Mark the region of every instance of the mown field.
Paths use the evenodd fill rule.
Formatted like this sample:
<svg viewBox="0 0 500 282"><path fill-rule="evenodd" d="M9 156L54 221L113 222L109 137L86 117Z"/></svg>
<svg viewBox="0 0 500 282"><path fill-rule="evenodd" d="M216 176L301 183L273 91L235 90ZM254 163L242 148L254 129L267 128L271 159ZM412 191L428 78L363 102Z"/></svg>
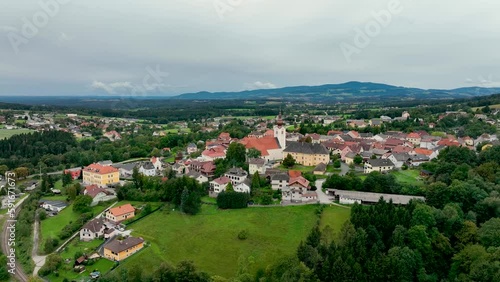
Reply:
<svg viewBox="0 0 500 282"><path fill-rule="evenodd" d="M66 225L68 225L73 222L77 221L80 215L79 213L73 211L73 205L71 204L55 216L51 217L47 217L45 220L41 221L40 244L39 250L43 252L45 239L50 237L59 239L58 235ZM93 212L95 216L105 210L106 206L98 205L93 207ZM42 198L49 200L64 200L60 198L64 197L66 196L56 196L52 197L48 197ZM59 245L61 245L64 241L60 239Z"/></svg>
<svg viewBox="0 0 500 282"><path fill-rule="evenodd" d="M250 268L250 272L254 272L260 268L264 269L281 257L295 253L297 247L301 240L305 239L317 220L315 213L317 205L259 208L250 208L239 210L218 210L215 206L203 205L202 212L195 216L184 215L174 210L167 209L161 210L129 226L133 230L132 235L142 237L152 245L124 261L121 265L128 267L142 266L144 271L151 271L163 261L174 265L183 260L192 260L198 268L211 274L227 277L233 277L238 269L238 259L252 257L255 262ZM349 215L349 209L344 209L340 207L326 207L325 215L322 219L322 225L329 225L337 232ZM240 230L247 230L249 234L247 240L241 240L237 237Z"/></svg>
<svg viewBox="0 0 500 282"><path fill-rule="evenodd" d="M33 130L27 129L0 129L0 140L7 138L9 138L14 135L18 134L34 132Z"/></svg>

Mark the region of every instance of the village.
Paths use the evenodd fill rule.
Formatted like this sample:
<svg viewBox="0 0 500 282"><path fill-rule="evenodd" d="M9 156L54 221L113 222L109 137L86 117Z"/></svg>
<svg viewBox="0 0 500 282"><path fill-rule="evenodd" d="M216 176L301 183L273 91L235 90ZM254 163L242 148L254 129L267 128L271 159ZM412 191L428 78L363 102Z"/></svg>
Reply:
<svg viewBox="0 0 500 282"><path fill-rule="evenodd" d="M200 131L210 134L217 133L214 138L203 140L191 140L181 147L165 147L155 148L149 157L135 157L119 162L103 159L82 167L72 167L49 173L55 175L69 175L73 184L81 186L81 194L91 198L90 205L97 215L87 220L59 249L64 251L66 244L76 244L72 239L90 243L93 247L68 261L73 267L74 273L89 273L91 279L98 279L101 274L98 268L92 269L92 264L103 259L115 263L125 260L147 246L148 242L141 237L132 236L133 229L126 227L144 209L146 203L126 203L118 199L116 189L134 181L136 175L165 181L172 177L189 177L204 187L208 196L201 200L207 204L214 204L219 195L228 191L253 195L247 205L255 207L270 205L283 207L296 205L319 204L333 205L374 204L383 199L398 205L407 205L412 199L425 201L425 197L419 195L345 190L323 185L331 175L354 175L363 178L372 173L388 174L408 176L416 183L432 175L432 171L422 170L422 165L438 158L441 151L451 147L460 147L475 151L482 150L500 143L496 135L483 133L475 138L442 133L437 134L434 129L441 119L449 117L456 118L468 114L463 112L448 112L441 114L435 122L424 123L420 118L413 121L428 129L409 132L386 130L378 133L366 132L366 128L387 128L393 122L405 122L413 119L408 111L403 111L400 117L391 118L387 116L369 120L351 119L340 116L285 116L280 109L278 116L246 118L237 122L232 118L217 118L194 123ZM60 131L70 133L78 140L97 142L115 143L129 136L150 132L150 138L162 138L173 135L182 136L192 131L193 122L173 122L166 127L142 122L134 119L83 117L73 114L59 115L58 121L63 123L53 124L55 115L37 115L33 117L27 114L13 116L15 123L29 131ZM39 204L49 218L56 217L71 204L66 199L67 192L60 185L49 188L51 196L40 199ZM229 148L237 145L244 149L244 165L237 166L224 164ZM305 120L314 125L334 127L323 134L300 132L294 129ZM239 124L251 129L250 133L238 137L220 129ZM260 179L264 186L269 187L269 198L254 196L254 179ZM25 182L23 192L17 198L35 190L42 183L36 176ZM493 125L498 123L493 119L499 111L488 114L475 114L473 119ZM15 130L16 125L7 125L4 117L2 131ZM344 129L334 129L340 123Z"/></svg>

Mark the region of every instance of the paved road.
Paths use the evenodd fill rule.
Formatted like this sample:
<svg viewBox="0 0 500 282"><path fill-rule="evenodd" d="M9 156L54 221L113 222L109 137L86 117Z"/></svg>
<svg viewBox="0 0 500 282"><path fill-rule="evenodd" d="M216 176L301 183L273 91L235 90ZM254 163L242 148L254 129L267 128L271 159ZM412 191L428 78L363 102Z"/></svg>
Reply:
<svg viewBox="0 0 500 282"><path fill-rule="evenodd" d="M350 170L349 166L343 162L341 162L341 170L339 174L341 176L343 176L347 174Z"/></svg>
<svg viewBox="0 0 500 282"><path fill-rule="evenodd" d="M33 243L34 243L32 251L32 258L35 264L35 265L33 273L34 276L38 276L38 272L43 265L45 264L46 258L48 256L44 256L38 255L39 241L39 221L40 220L36 219L34 225L34 230Z"/></svg>
<svg viewBox="0 0 500 282"><path fill-rule="evenodd" d="M12 247L8 246L8 241L10 233L8 232L7 227L9 225L9 221L8 221L4 224L2 232L1 241L2 250L4 254L8 254L8 250ZM28 280L28 276L23 270L21 266L17 260L16 259L15 266L15 272L14 276L17 281L27 282ZM15 215L16 219L19 213L21 205L28 197L25 197L15 204L14 209L15 207ZM7 215L2 215L5 216L9 216Z"/></svg>
<svg viewBox="0 0 500 282"><path fill-rule="evenodd" d="M323 192L322 188L323 184L325 181L325 179L318 179L320 180L316 180L315 185L317 188L316 192L318 196L318 199L321 204L331 204L332 202L332 201L329 196L328 196Z"/></svg>

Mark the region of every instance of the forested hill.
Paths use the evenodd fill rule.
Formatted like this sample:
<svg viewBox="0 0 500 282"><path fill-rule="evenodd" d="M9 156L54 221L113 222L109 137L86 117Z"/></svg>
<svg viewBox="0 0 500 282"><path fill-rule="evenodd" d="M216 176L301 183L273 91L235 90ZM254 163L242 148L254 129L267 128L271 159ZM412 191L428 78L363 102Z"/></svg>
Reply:
<svg viewBox="0 0 500 282"><path fill-rule="evenodd" d="M500 93L500 88L492 88L472 87L447 90L411 88L368 82L348 82L340 84L331 84L316 86L300 86L271 89L264 89L236 92L204 92L184 94L174 97L177 99L201 100L214 99L287 99L318 101L373 100L387 99L396 100L427 99L442 99L459 98L480 96Z"/></svg>

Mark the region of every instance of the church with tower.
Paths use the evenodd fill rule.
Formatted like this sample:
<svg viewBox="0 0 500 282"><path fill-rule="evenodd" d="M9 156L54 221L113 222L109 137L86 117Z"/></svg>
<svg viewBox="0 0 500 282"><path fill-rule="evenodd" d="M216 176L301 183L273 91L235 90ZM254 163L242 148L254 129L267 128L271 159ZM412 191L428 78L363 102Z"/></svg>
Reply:
<svg viewBox="0 0 500 282"><path fill-rule="evenodd" d="M273 129L266 132L263 137L258 137L250 136L243 138L240 142L248 149L253 148L259 150L261 153L261 157L267 161L275 161L283 159L283 151L286 147L286 128L282 118L282 113L280 111Z"/></svg>

